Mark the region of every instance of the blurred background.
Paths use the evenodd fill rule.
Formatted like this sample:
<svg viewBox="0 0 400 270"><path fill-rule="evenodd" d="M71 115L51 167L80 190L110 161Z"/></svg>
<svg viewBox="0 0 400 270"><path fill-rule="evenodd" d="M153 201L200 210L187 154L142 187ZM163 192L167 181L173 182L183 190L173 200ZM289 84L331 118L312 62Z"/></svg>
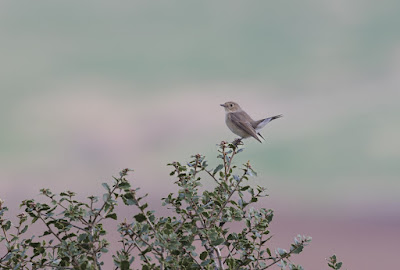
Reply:
<svg viewBox="0 0 400 270"><path fill-rule="evenodd" d="M230 100L237 101L254 119L284 113L284 118L272 122L262 131L266 141L263 145L251 139L245 141L245 151L238 157L237 165L250 159L259 176L252 181L268 188L270 195L262 204L277 211L272 227L274 247L287 248L297 234L311 235L314 242L294 261L309 269L327 269L325 259L335 252L347 269L394 269L398 262L398 242L400 238L400 15L400 2L395 0L369 1L245 1L189 1L147 2L73 1L55 2L51 0L30 2L4 1L0 2L0 175L1 183L0 196L16 215L21 211L17 205L25 198L38 198L39 189L45 187L57 192L68 190L78 191L81 197L104 192L101 185L125 167L134 169L131 180L151 195L149 201L156 209L160 208L160 198L175 190L167 163L173 161L189 161L190 155L200 153L206 155L211 166L217 166L217 145L221 140L232 140L236 137L225 126L223 109L218 105Z"/></svg>

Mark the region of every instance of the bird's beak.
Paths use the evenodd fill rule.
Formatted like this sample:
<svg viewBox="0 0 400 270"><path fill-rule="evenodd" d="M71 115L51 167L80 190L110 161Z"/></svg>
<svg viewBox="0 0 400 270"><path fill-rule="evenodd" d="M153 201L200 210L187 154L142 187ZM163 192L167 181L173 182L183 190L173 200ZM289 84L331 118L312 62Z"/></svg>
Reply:
<svg viewBox="0 0 400 270"><path fill-rule="evenodd" d="M220 104L220 106L225 107L227 106L224 104Z"/></svg>

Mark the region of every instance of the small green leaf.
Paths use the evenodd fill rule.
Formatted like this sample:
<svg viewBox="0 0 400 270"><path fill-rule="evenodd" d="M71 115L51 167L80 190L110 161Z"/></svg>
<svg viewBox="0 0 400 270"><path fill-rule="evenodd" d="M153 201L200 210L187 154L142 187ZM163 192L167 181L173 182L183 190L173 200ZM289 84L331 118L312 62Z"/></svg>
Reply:
<svg viewBox="0 0 400 270"><path fill-rule="evenodd" d="M214 175L224 167L222 166L224 165L220 164L214 169L213 175Z"/></svg>
<svg viewBox="0 0 400 270"><path fill-rule="evenodd" d="M139 210L143 210L142 211L148 207L148 204L146 203L144 204L139 207L141 209Z"/></svg>
<svg viewBox="0 0 400 270"><path fill-rule="evenodd" d="M83 233L84 234L80 234L77 239L80 243L81 242L85 240L86 238L87 240L87 234Z"/></svg>
<svg viewBox="0 0 400 270"><path fill-rule="evenodd" d="M200 264L203 268L204 267L211 263L211 260L209 259L205 260ZM206 268L204 269L208 269L210 268Z"/></svg>
<svg viewBox="0 0 400 270"><path fill-rule="evenodd" d="M110 188L108 184L106 183L102 183L102 186L108 191L110 191Z"/></svg>
<svg viewBox="0 0 400 270"><path fill-rule="evenodd" d="M129 261L123 260L122 262L121 260L120 266L121 270L129 270L129 265L130 267Z"/></svg>
<svg viewBox="0 0 400 270"><path fill-rule="evenodd" d="M116 220L117 220L117 214L116 213L113 213L106 215L106 218L110 218Z"/></svg>
<svg viewBox="0 0 400 270"><path fill-rule="evenodd" d="M205 260L208 255L208 252L207 251L203 251L200 255L200 259L203 260Z"/></svg>
<svg viewBox="0 0 400 270"><path fill-rule="evenodd" d="M2 228L7 231L10 229L11 225L11 221L8 220L3 226L2 224Z"/></svg>
<svg viewBox="0 0 400 270"><path fill-rule="evenodd" d="M214 247L215 246L222 244L224 241L224 239L223 238L219 238L213 241L211 241L211 243Z"/></svg>
<svg viewBox="0 0 400 270"><path fill-rule="evenodd" d="M283 256L287 254L287 251L286 250L281 248L277 248L276 250L279 255L282 256Z"/></svg>
<svg viewBox="0 0 400 270"><path fill-rule="evenodd" d="M134 216L134 217L136 221L140 223L146 220L145 214L144 216L142 213L140 213Z"/></svg>
<svg viewBox="0 0 400 270"><path fill-rule="evenodd" d="M27 231L28 227L28 225L27 225L21 230L21 234L25 233Z"/></svg>
<svg viewBox="0 0 400 270"><path fill-rule="evenodd" d="M31 242L29 245L34 248L37 248L41 246L40 242Z"/></svg>
<svg viewBox="0 0 400 270"><path fill-rule="evenodd" d="M245 191L251 187L249 186L245 186L241 188L240 191Z"/></svg>
<svg viewBox="0 0 400 270"><path fill-rule="evenodd" d="M292 253L294 254L298 254L302 252L304 247L303 245L299 245L299 246L292 245Z"/></svg>

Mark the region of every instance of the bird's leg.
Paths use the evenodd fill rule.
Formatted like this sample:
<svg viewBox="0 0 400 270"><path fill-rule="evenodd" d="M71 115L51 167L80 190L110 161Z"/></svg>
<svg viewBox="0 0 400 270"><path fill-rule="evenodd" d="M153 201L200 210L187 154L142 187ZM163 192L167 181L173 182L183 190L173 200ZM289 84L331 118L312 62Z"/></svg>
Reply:
<svg viewBox="0 0 400 270"><path fill-rule="evenodd" d="M237 147L238 145L242 143L242 138L238 138L236 139L231 143Z"/></svg>

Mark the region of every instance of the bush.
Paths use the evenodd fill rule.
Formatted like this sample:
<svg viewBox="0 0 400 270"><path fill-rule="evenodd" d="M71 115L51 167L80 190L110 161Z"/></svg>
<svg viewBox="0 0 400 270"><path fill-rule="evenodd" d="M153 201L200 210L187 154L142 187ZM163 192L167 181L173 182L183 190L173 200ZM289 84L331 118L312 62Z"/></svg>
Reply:
<svg viewBox="0 0 400 270"><path fill-rule="evenodd" d="M186 164L175 162L168 165L172 167L172 173L177 179L178 192L162 199L164 205L173 211L174 215L157 217L144 200L146 196L139 195L139 189L131 186L126 177L130 170L124 169L111 185L103 183L106 193L100 198L91 195L85 202L77 200L75 193L70 191L54 194L48 189L40 190L41 195L45 197L46 203L31 199L21 202L25 212L18 215L18 222L14 224L4 216L8 209L4 206L4 202L0 200L0 242L5 244L5 253L0 255L0 265L3 269L104 269L104 258L110 245L121 245L119 249L112 257L116 269L132 269L134 265L141 265L141 269L268 269L275 265L288 269L304 269L299 265L295 265L289 260L293 255L301 253L304 247L310 243L311 237L298 235L288 249L270 248L269 241L272 235L268 228L273 218L273 210L254 207L257 202L267 195L263 187L249 185L247 181L256 174L249 162L239 168L233 162L234 157L244 150L239 145L221 142L218 149L222 163L210 171L203 155L196 155ZM107 234L103 226L106 220L118 220L116 205L121 202L138 210L131 221L123 220L117 227L120 234L119 244L107 240ZM43 225L43 233L38 236L28 234L29 224L37 222ZM201 176L210 177L215 184L213 189L201 191ZM336 261L336 256L332 256L327 263L333 269L341 269L341 263Z"/></svg>

